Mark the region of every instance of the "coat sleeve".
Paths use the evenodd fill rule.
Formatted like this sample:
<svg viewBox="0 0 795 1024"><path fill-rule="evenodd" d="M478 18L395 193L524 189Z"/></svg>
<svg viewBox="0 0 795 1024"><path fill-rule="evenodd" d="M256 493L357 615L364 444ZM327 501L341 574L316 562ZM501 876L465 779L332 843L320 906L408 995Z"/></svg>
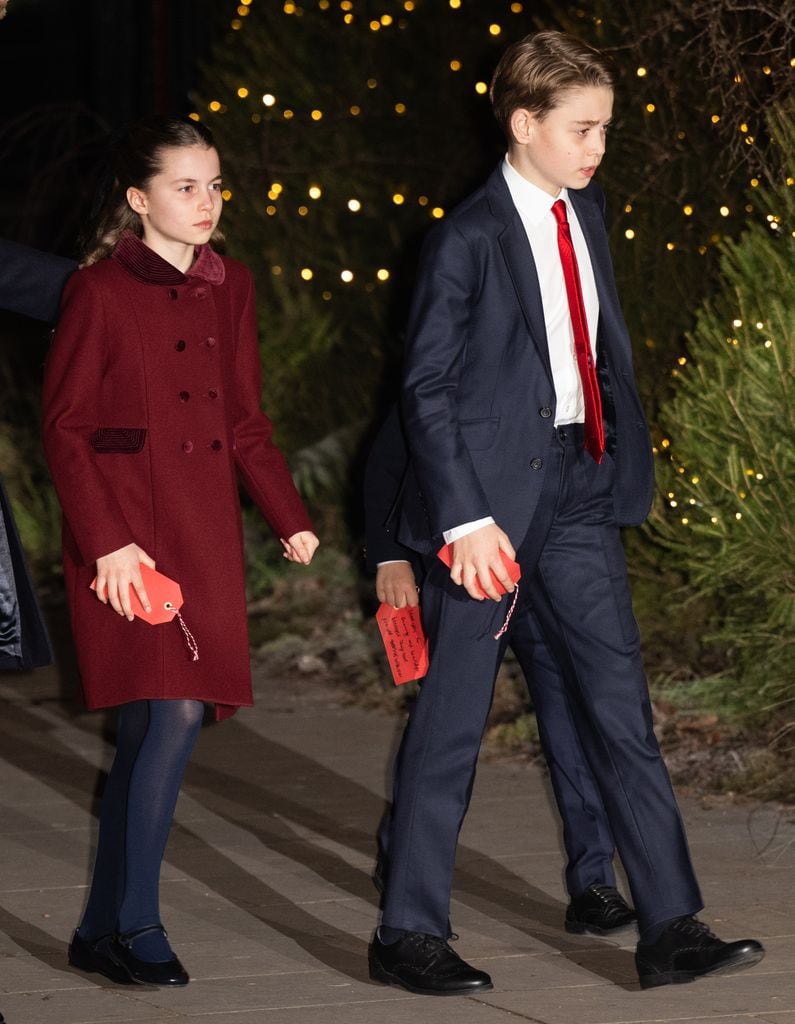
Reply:
<svg viewBox="0 0 795 1024"><path fill-rule="evenodd" d="M430 235L423 252L411 312L402 401L404 424L412 461L424 499L432 533L436 535L460 525L492 515L487 498L478 478L459 426L456 394L465 360L471 305L477 293L479 280L476 261L467 241L454 225L446 224Z"/></svg>
<svg viewBox="0 0 795 1024"><path fill-rule="evenodd" d="M43 252L5 240L0 238L0 308L51 323L56 320L62 290L67 279L78 267L74 261L56 255Z"/></svg>
<svg viewBox="0 0 795 1024"><path fill-rule="evenodd" d="M367 458L364 477L364 497L366 560L368 569L375 571L380 562L400 560L414 561L414 554L394 539L394 532L390 522L390 514L393 510L408 466L408 454L397 405L393 407L375 438Z"/></svg>
<svg viewBox="0 0 795 1024"><path fill-rule="evenodd" d="M45 367L42 403L44 448L49 467L68 527L78 547L83 564L87 564L136 540L117 498L102 471L89 439L100 423L100 407L108 339L104 296L89 272L77 272L66 285L59 323Z"/></svg>
<svg viewBox="0 0 795 1024"><path fill-rule="evenodd" d="M313 526L295 486L286 460L272 439L272 424L261 408L261 369L257 334L254 289L250 274L246 273L247 289L237 327L234 374L233 438L236 464L248 492L257 504L276 536L286 539L298 532L312 530Z"/></svg>

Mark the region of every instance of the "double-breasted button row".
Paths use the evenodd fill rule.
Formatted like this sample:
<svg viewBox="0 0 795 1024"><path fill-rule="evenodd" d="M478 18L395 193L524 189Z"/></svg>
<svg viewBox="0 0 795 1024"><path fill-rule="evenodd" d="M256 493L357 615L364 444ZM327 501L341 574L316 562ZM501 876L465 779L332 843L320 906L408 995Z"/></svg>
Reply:
<svg viewBox="0 0 795 1024"><path fill-rule="evenodd" d="M218 439L213 439L207 446L214 452L219 452L223 449L223 445L222 441ZM193 441L189 440L185 440L182 444L182 449L184 453L189 454L193 451L195 446Z"/></svg>
<svg viewBox="0 0 795 1024"><path fill-rule="evenodd" d="M219 391L214 387L210 387L205 393L206 397L211 400L216 400L219 396ZM185 403L189 401L191 397L191 393L186 390L182 390L178 393L178 397L181 402Z"/></svg>
<svg viewBox="0 0 795 1024"><path fill-rule="evenodd" d="M203 286L197 286L191 290L191 296L198 299L203 299L207 297L207 289ZM177 289L172 287L168 291L169 300L177 300L179 297L179 293Z"/></svg>
<svg viewBox="0 0 795 1024"><path fill-rule="evenodd" d="M538 457L534 457L530 462L530 468L536 471L541 469L543 465L542 459Z"/></svg>
<svg viewBox="0 0 795 1024"><path fill-rule="evenodd" d="M217 338L210 336L200 343L210 350L215 347L217 343ZM187 343L184 339L180 339L175 342L174 348L179 352L184 352L187 347Z"/></svg>

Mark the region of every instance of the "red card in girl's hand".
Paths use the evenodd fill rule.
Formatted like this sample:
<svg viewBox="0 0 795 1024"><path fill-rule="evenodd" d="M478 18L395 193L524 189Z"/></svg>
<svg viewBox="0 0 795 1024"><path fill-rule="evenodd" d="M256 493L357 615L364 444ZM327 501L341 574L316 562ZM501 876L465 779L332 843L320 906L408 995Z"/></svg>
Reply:
<svg viewBox="0 0 795 1024"><path fill-rule="evenodd" d="M428 645L422 627L419 606L397 608L382 602L376 614L376 619L383 641L395 685L399 685L426 676L428 669Z"/></svg>
<svg viewBox="0 0 795 1024"><path fill-rule="evenodd" d="M509 576L513 583L517 583L521 577L521 568L517 562L509 558L505 552L501 550L500 554ZM446 544L441 548L437 554L441 561L449 568L452 566L452 544ZM507 591L492 572L492 581L499 595L504 595ZM483 596L487 596L478 583L478 588Z"/></svg>
<svg viewBox="0 0 795 1024"><path fill-rule="evenodd" d="M158 624L171 621L183 603L181 588L177 582L142 563L139 566L143 583L150 601L152 612L146 612L141 603L134 588L130 586L129 591L131 608L135 616L151 624ZM96 590L96 577L90 588Z"/></svg>

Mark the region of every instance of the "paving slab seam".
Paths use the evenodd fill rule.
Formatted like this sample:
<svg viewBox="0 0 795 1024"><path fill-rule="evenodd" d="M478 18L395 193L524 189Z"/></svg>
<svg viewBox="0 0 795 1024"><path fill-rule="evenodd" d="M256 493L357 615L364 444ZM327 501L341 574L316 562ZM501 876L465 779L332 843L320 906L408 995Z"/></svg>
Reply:
<svg viewBox="0 0 795 1024"><path fill-rule="evenodd" d="M204 1011L195 1009L186 1012L192 1017L208 1018L222 1014L226 1016L283 1011L322 1009L340 1010L350 1006L362 1006L371 1005L376 1006L420 1000L424 998L419 996L397 996L391 998L359 1000L347 1000L343 1002L328 1002L255 1006L237 1009L210 1010Z"/></svg>
<svg viewBox="0 0 795 1024"><path fill-rule="evenodd" d="M500 1013L516 1019L528 1022L528 1024L550 1024L548 1020L527 1015L518 1011L502 1007L497 1004L473 997L467 997L468 1002L477 1004L499 1012Z"/></svg>

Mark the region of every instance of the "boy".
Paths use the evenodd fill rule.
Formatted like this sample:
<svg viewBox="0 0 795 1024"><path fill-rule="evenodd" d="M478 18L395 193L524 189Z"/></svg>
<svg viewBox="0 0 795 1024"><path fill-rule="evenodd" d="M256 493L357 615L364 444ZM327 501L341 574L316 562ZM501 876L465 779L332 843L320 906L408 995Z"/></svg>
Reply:
<svg viewBox="0 0 795 1024"><path fill-rule="evenodd" d="M398 540L430 558L423 591L423 614L431 652L430 666L396 760L396 796L388 839L389 868L380 927L370 948L371 977L422 994L469 994L492 987L489 976L462 961L447 944L449 903L457 837L467 806L494 680L506 643L505 622L513 586L501 558L516 558L522 569L521 587L565 676L573 715L629 881L641 931L635 959L642 988L680 982L757 963L765 952L756 940L723 943L692 915L703 907L676 801L656 741L618 527L643 522L653 494L653 466L649 435L635 387L630 343L616 294L604 220L604 198L592 179L603 155L613 101L613 76L606 58L581 42L556 31L527 36L505 51L490 86L493 109L508 141L507 157L484 184L433 232L426 243L412 309L403 391L403 416L412 459L401 493ZM433 556L446 543L451 545L451 571ZM491 573L510 593L500 601Z"/></svg>

